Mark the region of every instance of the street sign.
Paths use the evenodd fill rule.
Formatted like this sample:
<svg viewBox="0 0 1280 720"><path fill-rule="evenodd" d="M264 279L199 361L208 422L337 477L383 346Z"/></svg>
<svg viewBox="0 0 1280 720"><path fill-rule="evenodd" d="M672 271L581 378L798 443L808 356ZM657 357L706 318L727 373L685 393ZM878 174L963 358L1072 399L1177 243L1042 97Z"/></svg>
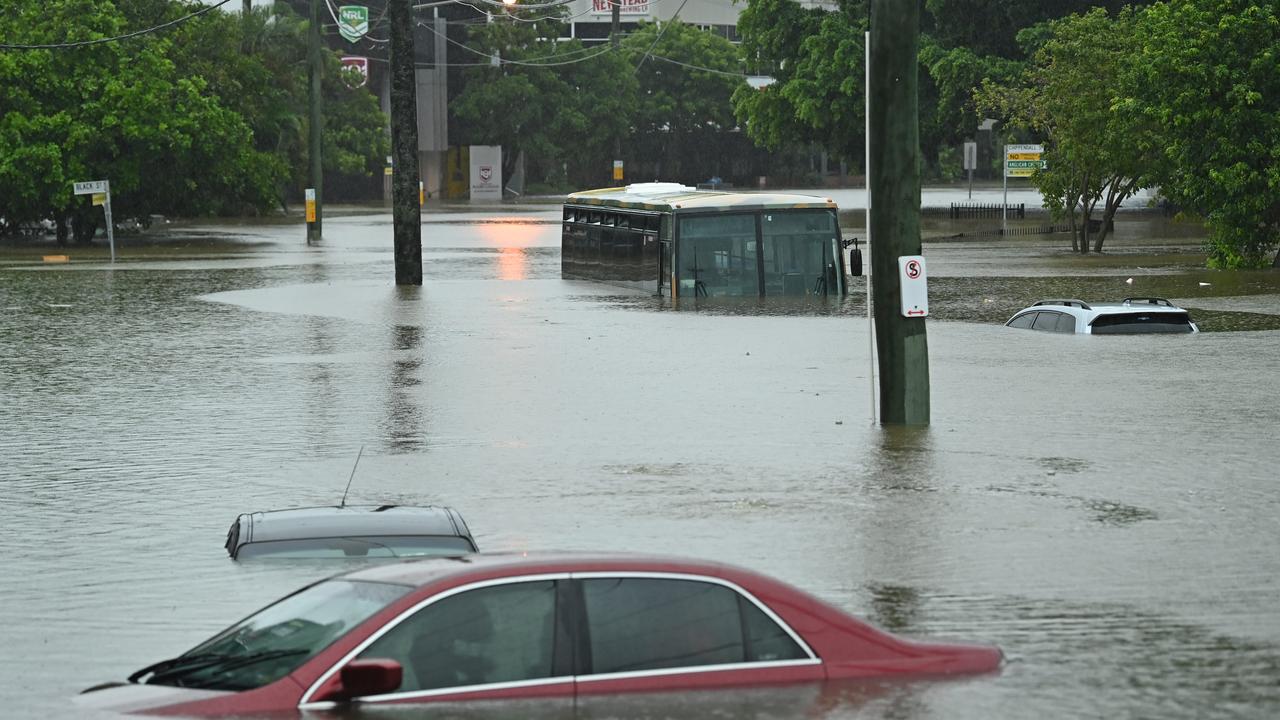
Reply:
<svg viewBox="0 0 1280 720"><path fill-rule="evenodd" d="M103 207L107 236L109 241L111 262L115 263L114 231L109 182L108 180L73 182L73 191L75 195L90 195L92 204Z"/></svg>
<svg viewBox="0 0 1280 720"><path fill-rule="evenodd" d="M920 255L914 256L899 256L898 261L900 272L900 291L901 305L900 312L904 317L913 318L922 318L928 315L927 280L925 261L924 257Z"/></svg>
<svg viewBox="0 0 1280 720"><path fill-rule="evenodd" d="M624 177L624 161L620 160L613 160L613 180L618 181L622 181Z"/></svg>
<svg viewBox="0 0 1280 720"><path fill-rule="evenodd" d="M963 170L975 170L977 167L977 142L964 142L964 149Z"/></svg>
<svg viewBox="0 0 1280 720"><path fill-rule="evenodd" d="M109 181L105 180L96 181L74 182L73 185L75 195L97 194L109 192Z"/></svg>
<svg viewBox="0 0 1280 720"><path fill-rule="evenodd" d="M307 188L305 191L305 203L306 223L312 223L316 222L316 192L314 188Z"/></svg>
<svg viewBox="0 0 1280 720"><path fill-rule="evenodd" d="M1022 144L1005 146L1005 177L1030 177L1038 170L1047 169L1047 162L1041 159L1043 152L1043 145L1034 145Z"/></svg>

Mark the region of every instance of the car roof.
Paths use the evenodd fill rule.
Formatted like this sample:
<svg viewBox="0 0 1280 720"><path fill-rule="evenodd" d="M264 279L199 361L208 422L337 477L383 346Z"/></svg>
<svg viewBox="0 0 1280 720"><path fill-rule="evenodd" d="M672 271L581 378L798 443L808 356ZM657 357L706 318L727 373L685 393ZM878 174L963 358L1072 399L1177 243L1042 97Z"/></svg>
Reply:
<svg viewBox="0 0 1280 720"><path fill-rule="evenodd" d="M346 505L337 506L310 507L248 513L238 517L247 531L240 537L240 544L296 539L331 537L345 535L433 535L469 537L469 533L453 509L439 506Z"/></svg>
<svg viewBox="0 0 1280 720"><path fill-rule="evenodd" d="M345 573L334 577L348 580L391 583L419 587L439 581L464 582L483 579L527 575L578 572L634 572L706 575L741 584L757 580L770 580L749 570L721 563L672 556L624 553L545 552L476 553L458 557L441 557L377 566Z"/></svg>
<svg viewBox="0 0 1280 720"><path fill-rule="evenodd" d="M582 191L568 195L565 203L574 204L599 205L661 211L709 209L795 209L836 208L836 204L829 198L797 194L754 192L706 191L674 183L637 183L626 186Z"/></svg>
<svg viewBox="0 0 1280 720"><path fill-rule="evenodd" d="M1176 306L1166 299L1154 297L1130 297L1116 303L1100 303L1090 304L1078 299L1048 299L1039 301L1034 304L1015 313L1014 317L1033 311L1050 310L1090 318L1106 314L1116 314L1140 312L1145 313L1178 313L1187 314L1187 310Z"/></svg>

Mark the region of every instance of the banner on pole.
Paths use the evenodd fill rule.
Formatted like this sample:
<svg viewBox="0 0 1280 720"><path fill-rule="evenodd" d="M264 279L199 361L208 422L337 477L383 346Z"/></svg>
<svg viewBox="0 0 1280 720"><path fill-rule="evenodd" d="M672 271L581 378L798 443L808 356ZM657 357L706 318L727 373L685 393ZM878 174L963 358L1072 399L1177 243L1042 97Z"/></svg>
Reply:
<svg viewBox="0 0 1280 720"><path fill-rule="evenodd" d="M343 56L341 60L344 71L344 81L349 87L354 88L362 87L367 84L369 76L368 58L359 56Z"/></svg>
<svg viewBox="0 0 1280 720"><path fill-rule="evenodd" d="M346 5L338 8L338 27L340 35L347 40L354 43L361 39L368 31L368 7L358 5Z"/></svg>

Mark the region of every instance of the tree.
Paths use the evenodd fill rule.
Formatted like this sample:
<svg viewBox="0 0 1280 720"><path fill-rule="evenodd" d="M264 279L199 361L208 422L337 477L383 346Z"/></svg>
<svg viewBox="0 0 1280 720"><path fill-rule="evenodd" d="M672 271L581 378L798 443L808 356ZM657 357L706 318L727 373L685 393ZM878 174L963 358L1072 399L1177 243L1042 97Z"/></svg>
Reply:
<svg viewBox="0 0 1280 720"><path fill-rule="evenodd" d="M1002 86L987 80L977 94L978 105L1030 130L1045 140L1047 168L1031 177L1055 218L1068 217L1072 230L1072 249L1081 253L1101 252L1112 218L1123 200L1136 192L1152 167L1150 156L1156 141L1149 124L1130 112L1117 112L1122 72L1132 63L1135 14L1127 8L1112 19L1103 8L1049 22L1049 36L1037 52L1020 85ZM1101 229L1090 246L1091 216L1102 201ZM1076 207L1082 210L1082 220L1077 229Z"/></svg>
<svg viewBox="0 0 1280 720"><path fill-rule="evenodd" d="M88 241L99 217L84 199L73 199L71 184L75 180L110 179L116 216L146 218L152 213L195 213L269 202L274 163L252 147L251 132L241 118L211 95L203 78L184 76L169 57L173 42L159 32L136 39L67 49L22 50L0 53L0 106L7 109L0 121L0 214L10 223L56 217L62 241L68 233L62 219L71 216L78 240ZM44 44L83 41L122 34L133 27L113 5L81 0L21 1L6 17L8 42L16 44Z"/></svg>
<svg viewBox="0 0 1280 720"><path fill-rule="evenodd" d="M815 143L851 162L862 159L865 130L863 90L863 36L866 26L866 8L862 2L844 2L836 13L820 8L803 8L793 0L749 0L739 19L738 29L742 40L742 50L750 65L773 76L777 82L758 90L742 84L735 90L732 99L737 118L756 143L776 150L792 143Z"/></svg>
<svg viewBox="0 0 1280 720"><path fill-rule="evenodd" d="M628 116L635 110L635 77L620 56L607 47L585 48L578 40L559 41L560 27L542 11L515 11L515 16L494 16L494 21L472 29L468 45L475 60L495 59L493 64L468 69L463 89L450 105L460 144L495 144L503 146L504 177L510 177L519 153L526 154L528 178L543 182L564 183L567 169L599 179L607 171L612 138L626 130Z"/></svg>
<svg viewBox="0 0 1280 720"><path fill-rule="evenodd" d="M1181 206L1202 215L1209 227L1209 264L1220 268L1260 267L1280 242L1280 71L1280 3L1275 0L1172 0L1147 9L1135 31L1137 50L1123 107L1153 123L1159 134L1162 159L1158 180L1162 193Z"/></svg>
<svg viewBox="0 0 1280 720"><path fill-rule="evenodd" d="M679 21L670 21L661 25L646 23L623 41L623 51L638 81L637 100L630 113L634 151L657 162L655 177L695 180L694 174L716 172L732 140L736 126L731 100L734 90L745 83L737 50L728 40Z"/></svg>

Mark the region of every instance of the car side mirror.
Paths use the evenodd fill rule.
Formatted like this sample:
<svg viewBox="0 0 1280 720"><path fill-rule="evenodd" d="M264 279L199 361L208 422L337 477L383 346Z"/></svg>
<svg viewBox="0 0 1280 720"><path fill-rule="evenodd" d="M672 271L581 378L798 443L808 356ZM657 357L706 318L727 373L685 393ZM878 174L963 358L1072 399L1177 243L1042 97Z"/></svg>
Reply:
<svg viewBox="0 0 1280 720"><path fill-rule="evenodd" d="M392 692L400 688L403 677L403 666L395 660L383 658L352 660L340 670L341 687L328 700L347 700Z"/></svg>

